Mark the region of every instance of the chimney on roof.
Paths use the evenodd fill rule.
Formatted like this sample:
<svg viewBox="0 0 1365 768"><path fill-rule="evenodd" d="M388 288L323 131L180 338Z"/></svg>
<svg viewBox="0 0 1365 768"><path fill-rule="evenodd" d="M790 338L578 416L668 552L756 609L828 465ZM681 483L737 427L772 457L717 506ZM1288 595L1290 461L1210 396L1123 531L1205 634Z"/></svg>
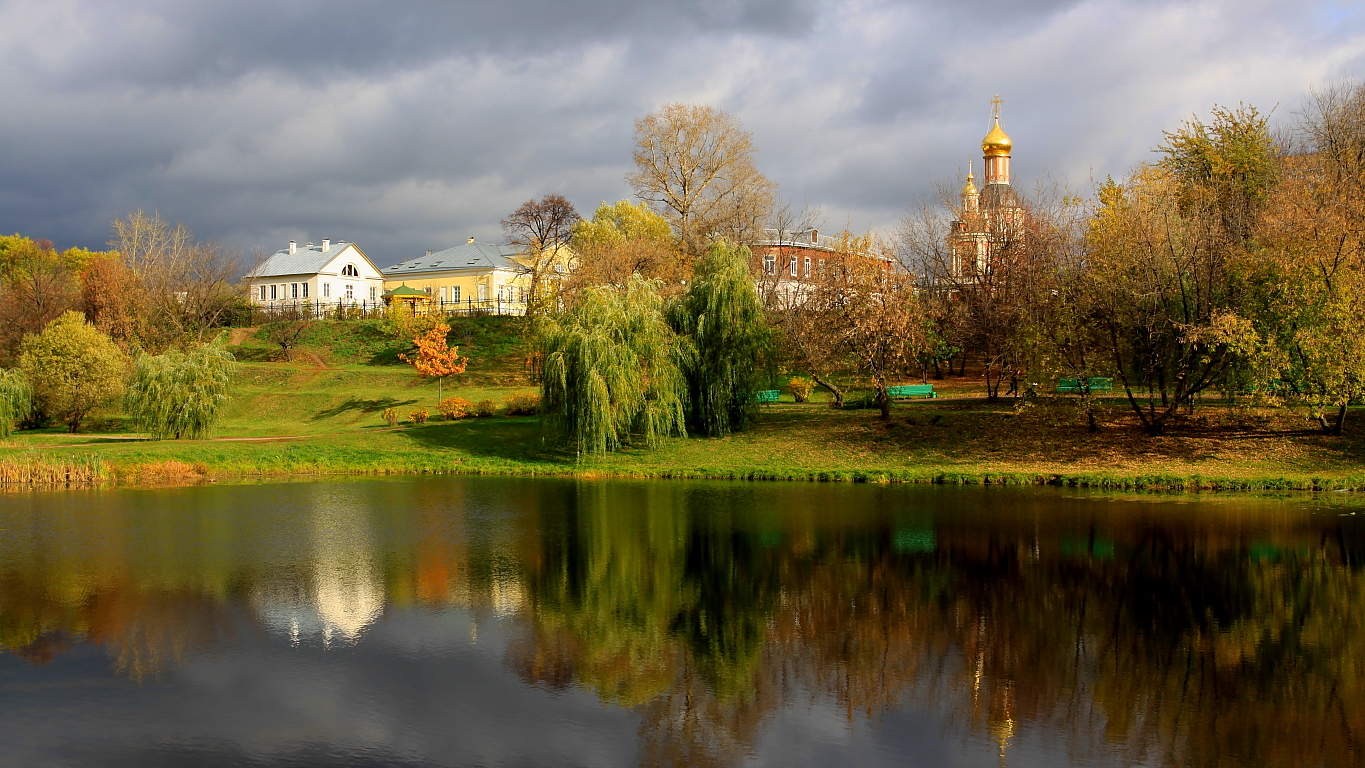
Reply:
<svg viewBox="0 0 1365 768"><path fill-rule="evenodd" d="M425 257L429 258L432 254L432 250L428 248L425 252Z"/></svg>
<svg viewBox="0 0 1365 768"><path fill-rule="evenodd" d="M467 239L467 244L473 244L475 241L475 237L470 235Z"/></svg>
<svg viewBox="0 0 1365 768"><path fill-rule="evenodd" d="M322 242L321 250L325 252L330 248L331 244L331 239L323 239Z"/></svg>
<svg viewBox="0 0 1365 768"><path fill-rule="evenodd" d="M290 240L288 243L288 254L294 254L297 249L297 242L294 240Z"/></svg>
<svg viewBox="0 0 1365 768"><path fill-rule="evenodd" d="M812 227L811 232L811 244L818 244L818 230Z"/></svg>

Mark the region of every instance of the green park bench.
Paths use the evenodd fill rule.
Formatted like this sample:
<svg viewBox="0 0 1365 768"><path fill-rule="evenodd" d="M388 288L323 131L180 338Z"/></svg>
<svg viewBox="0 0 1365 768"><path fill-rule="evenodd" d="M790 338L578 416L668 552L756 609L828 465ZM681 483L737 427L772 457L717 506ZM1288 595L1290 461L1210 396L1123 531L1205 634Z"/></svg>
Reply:
<svg viewBox="0 0 1365 768"><path fill-rule="evenodd" d="M934 391L933 384L919 384L917 385L904 385L887 387L888 396L893 400L904 399L909 399L917 397L934 398L938 398L938 393Z"/></svg>
<svg viewBox="0 0 1365 768"><path fill-rule="evenodd" d="M1064 378L1059 380L1056 389L1057 393L1080 393L1087 390L1092 393L1101 392L1110 392L1113 388L1113 379L1104 377L1093 377L1088 379L1084 389L1079 379L1075 378Z"/></svg>
<svg viewBox="0 0 1365 768"><path fill-rule="evenodd" d="M780 390L761 390L754 393L755 401L761 404L777 403L780 396Z"/></svg>

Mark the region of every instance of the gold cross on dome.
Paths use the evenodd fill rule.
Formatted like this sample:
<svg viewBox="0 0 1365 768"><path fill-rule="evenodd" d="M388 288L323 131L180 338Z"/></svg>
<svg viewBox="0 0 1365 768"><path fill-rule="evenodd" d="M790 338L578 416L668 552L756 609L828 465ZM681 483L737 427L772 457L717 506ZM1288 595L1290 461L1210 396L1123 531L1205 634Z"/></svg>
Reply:
<svg viewBox="0 0 1365 768"><path fill-rule="evenodd" d="M1000 116L1000 107L1003 102L1003 100L997 93L991 101L993 108L993 117L998 120Z"/></svg>

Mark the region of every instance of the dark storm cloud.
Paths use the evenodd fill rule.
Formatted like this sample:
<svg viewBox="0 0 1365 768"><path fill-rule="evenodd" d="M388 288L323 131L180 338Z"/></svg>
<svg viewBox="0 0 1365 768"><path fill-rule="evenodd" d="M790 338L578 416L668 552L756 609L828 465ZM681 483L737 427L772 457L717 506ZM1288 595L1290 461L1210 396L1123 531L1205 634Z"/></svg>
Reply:
<svg viewBox="0 0 1365 768"><path fill-rule="evenodd" d="M473 235L495 239L500 218L525 198L558 191L589 212L599 201L625 197L633 120L669 100L712 104L734 113L754 133L760 165L792 203L821 209L826 227L891 229L907 206L960 175L987 125L990 96L1003 93L1007 128L1016 140L1015 174L1025 183L1048 175L1082 189L1096 176L1122 173L1146 158L1163 130L1215 103L1258 103L1287 118L1305 89L1357 71L1365 51L1365 20L1353 6L1326 1L1304 9L1269 0L1148 3L1101 0L936 3L881 0L694 0L674 3L526 0L503 2L300 0L286 3L211 1L0 0L0 230L48 237L62 244L102 245L111 219L137 208L154 209L240 251L272 250L288 239L353 239L384 264Z"/></svg>

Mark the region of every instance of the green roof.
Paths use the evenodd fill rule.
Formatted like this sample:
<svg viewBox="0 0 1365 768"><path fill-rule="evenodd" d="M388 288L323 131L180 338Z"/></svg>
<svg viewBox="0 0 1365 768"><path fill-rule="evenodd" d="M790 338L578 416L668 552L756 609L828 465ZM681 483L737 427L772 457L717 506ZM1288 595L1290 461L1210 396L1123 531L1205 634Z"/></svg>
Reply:
<svg viewBox="0 0 1365 768"><path fill-rule="evenodd" d="M412 288L402 284L400 287L387 291L382 295L386 297L405 296L418 296L429 299L429 295L424 291Z"/></svg>

